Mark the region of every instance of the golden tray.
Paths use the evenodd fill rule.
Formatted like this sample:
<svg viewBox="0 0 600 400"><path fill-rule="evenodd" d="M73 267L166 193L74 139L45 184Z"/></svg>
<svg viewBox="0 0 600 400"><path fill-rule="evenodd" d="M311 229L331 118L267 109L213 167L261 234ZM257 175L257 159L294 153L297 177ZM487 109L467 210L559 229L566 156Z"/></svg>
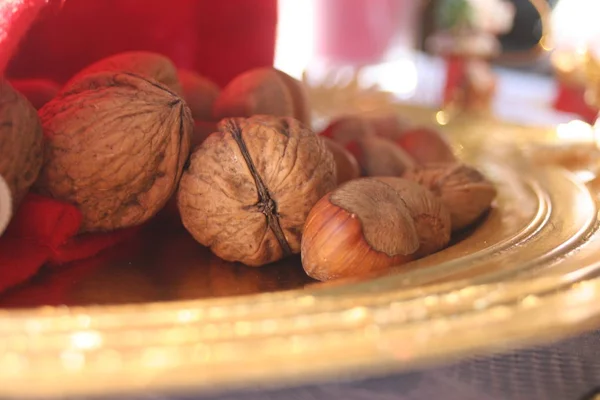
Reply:
<svg viewBox="0 0 600 400"><path fill-rule="evenodd" d="M349 377L365 377L440 364L467 357L553 341L600 326L600 240L595 179L581 180L584 167L568 164L571 147L555 147L561 143L554 128L526 127L485 118L458 117L444 127L461 158L480 167L499 187L499 195L491 212L473 231L443 251L367 281L318 284L305 276L297 258L258 270L221 262L179 230L156 226L144 235L144 242L132 256L110 260L90 274L72 278L72 268L40 278L0 299L0 397L36 397L100 395L148 392L203 392L252 386L278 386ZM34 306L53 303L43 296L60 280L73 280L64 306ZM400 105L398 111L422 121L434 122L436 111ZM595 145L589 143L582 147L593 161Z"/></svg>

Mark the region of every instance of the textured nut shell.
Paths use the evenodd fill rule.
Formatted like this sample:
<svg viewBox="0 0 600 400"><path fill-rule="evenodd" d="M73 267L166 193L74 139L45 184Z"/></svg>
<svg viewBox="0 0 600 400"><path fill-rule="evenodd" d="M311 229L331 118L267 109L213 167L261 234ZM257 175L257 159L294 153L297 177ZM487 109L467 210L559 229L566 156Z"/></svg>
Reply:
<svg viewBox="0 0 600 400"><path fill-rule="evenodd" d="M451 234L451 218L449 212L440 199L428 190L415 182L403 178L387 177L379 177L378 180L389 185L399 194L410 213L414 223L419 238L420 244L418 252L418 256L424 256L435 252L445 247L449 243Z"/></svg>
<svg viewBox="0 0 600 400"><path fill-rule="evenodd" d="M459 230L475 222L490 206L497 194L496 187L477 170L469 166L458 163L448 164L431 164L407 171L403 177L421 184L430 190L441 199L450 212L453 230Z"/></svg>
<svg viewBox="0 0 600 400"><path fill-rule="evenodd" d="M456 158L448 142L443 138L442 134L433 129L425 127L419 127L406 130L396 139L396 143L401 147L419 164L440 163L447 163L456 162Z"/></svg>
<svg viewBox="0 0 600 400"><path fill-rule="evenodd" d="M322 281L339 278L370 274L412 260L412 255L420 248L416 229L409 211L396 191L386 184L371 178L365 178L348 182L323 198L317 203L308 216L302 241L302 262L305 270L309 276Z"/></svg>
<svg viewBox="0 0 600 400"><path fill-rule="evenodd" d="M222 122L218 125L221 132L210 135L192 155L189 168L182 177L178 197L178 204L184 225L197 241L209 247L218 256L229 261L240 261L248 265L258 266L282 259L283 251L274 234L268 227L265 215L256 207L259 198L255 181L232 134L228 132L226 124ZM301 235L306 217L314 204L326 193L335 187L335 164L323 141L310 130L294 119L263 116L255 116L248 119L234 119L241 129L242 137L258 173L276 204L280 226L293 253L299 252Z"/></svg>
<svg viewBox="0 0 600 400"><path fill-rule="evenodd" d="M346 182L360 177L360 167L354 156L350 152L334 141L326 137L323 138L327 146L328 150L332 153L336 166L336 170L337 184L340 185Z"/></svg>
<svg viewBox="0 0 600 400"><path fill-rule="evenodd" d="M13 208L15 209L37 178L42 165L43 155L43 137L39 117L34 107L5 80L0 80L0 173L7 184L12 194Z"/></svg>
<svg viewBox="0 0 600 400"><path fill-rule="evenodd" d="M75 81L79 80L86 75L101 72L114 72L121 71L130 72L151 78L166 86L180 95L182 91L176 67L172 61L167 57L157 53L145 51L128 51L109 56L89 65L76 74L65 86L68 87Z"/></svg>
<svg viewBox="0 0 600 400"><path fill-rule="evenodd" d="M364 172L367 176L394 176L399 177L407 170L416 166L415 161L403 150L390 140L384 138L374 137L368 137L357 142L359 149L359 154L357 159Z"/></svg>
<svg viewBox="0 0 600 400"><path fill-rule="evenodd" d="M45 104L57 95L60 90L60 86L56 83L50 80L44 79L25 79L23 80L11 80L10 83L14 89L21 93L33 106L34 108L39 109Z"/></svg>
<svg viewBox="0 0 600 400"><path fill-rule="evenodd" d="M80 209L83 215L82 231L104 231L141 224L158 212L165 204L174 191L189 152L191 132L193 125L190 111L181 98L157 82L132 73L107 72L89 75L74 83L41 109L39 113L47 142L44 165L37 186L40 191L53 197L73 203Z"/></svg>
<svg viewBox="0 0 600 400"><path fill-rule="evenodd" d="M218 85L207 78L189 70L179 69L178 76L182 90L182 96L190 108L193 118L197 120L210 121L212 118L212 109L214 104L220 93L220 89Z"/></svg>
<svg viewBox="0 0 600 400"><path fill-rule="evenodd" d="M320 133L322 136L327 137L344 146L352 142L375 136L376 132L363 118L351 116L341 118L330 123L326 129Z"/></svg>
<svg viewBox="0 0 600 400"><path fill-rule="evenodd" d="M279 73L272 68L258 68L242 73L232 80L222 91L214 105L213 112L213 118L219 120L226 117L248 117L259 114L286 117L294 117L294 102L290 91Z"/></svg>

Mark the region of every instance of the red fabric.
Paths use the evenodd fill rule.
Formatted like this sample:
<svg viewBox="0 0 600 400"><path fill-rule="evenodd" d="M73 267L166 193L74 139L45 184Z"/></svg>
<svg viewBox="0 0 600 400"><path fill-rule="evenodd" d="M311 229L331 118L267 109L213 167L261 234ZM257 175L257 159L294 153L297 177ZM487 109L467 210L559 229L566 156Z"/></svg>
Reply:
<svg viewBox="0 0 600 400"><path fill-rule="evenodd" d="M43 264L56 265L93 256L105 249L134 235L138 228L127 229L109 233L77 235L82 219L81 213L72 205L29 193L17 211L6 231L0 239L0 291L18 284L28 279L36 273Z"/></svg>
<svg viewBox="0 0 600 400"><path fill-rule="evenodd" d="M274 57L277 10L277 0L245 0L225 1L203 0L100 0L51 0L22 42L18 53L9 66L7 75L12 78L49 78L63 83L82 68L91 63L114 53L131 50L145 50L159 52L171 58L177 66L198 71L223 86L239 73L255 67L272 66Z"/></svg>
<svg viewBox="0 0 600 400"><path fill-rule="evenodd" d="M580 115L585 121L591 124L595 122L598 112L590 107L585 101L584 96L584 89L568 86L563 84L559 84L556 97L554 103L554 108L560 111L572 113Z"/></svg>

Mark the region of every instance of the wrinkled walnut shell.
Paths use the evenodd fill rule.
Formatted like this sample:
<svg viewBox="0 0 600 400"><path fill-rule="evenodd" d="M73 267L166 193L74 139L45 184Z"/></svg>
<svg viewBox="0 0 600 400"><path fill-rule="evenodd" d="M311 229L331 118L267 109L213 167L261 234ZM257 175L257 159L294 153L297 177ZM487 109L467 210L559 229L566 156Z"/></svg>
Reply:
<svg viewBox="0 0 600 400"><path fill-rule="evenodd" d="M46 144L44 165L36 187L44 194L75 204L83 214L82 231L104 231L138 225L148 220L163 207L174 191L189 153L190 139L193 123L189 109L181 98L164 86L143 76L125 72L105 72L86 76L74 82L40 110L39 114L42 122Z"/></svg>
<svg viewBox="0 0 600 400"><path fill-rule="evenodd" d="M0 173L11 192L12 208L15 210L38 176L43 161L43 138L41 125L37 112L32 105L5 80L0 80Z"/></svg>
<svg viewBox="0 0 600 400"><path fill-rule="evenodd" d="M79 80L86 75L101 72L115 72L120 71L129 72L151 78L166 86L176 93L181 95L182 89L178 77L178 73L176 67L168 57L157 53L145 51L127 51L109 56L89 65L73 76L65 86L66 87L70 86L73 82Z"/></svg>
<svg viewBox="0 0 600 400"><path fill-rule="evenodd" d="M333 157L322 140L297 120L270 116L255 116L247 119L241 118L225 119L219 123L219 132L211 135L192 153L189 169L184 173L179 186L178 203L183 224L198 242L209 247L218 256L228 261L238 261L251 266L259 266L276 261L286 256L300 251L300 242L305 219L313 205L326 193L335 187L335 166Z"/></svg>
<svg viewBox="0 0 600 400"><path fill-rule="evenodd" d="M188 105L195 120L210 121L212 118L212 109L216 100L219 96L220 90L219 86L207 78L189 70L179 69L178 76L182 90L182 96Z"/></svg>
<svg viewBox="0 0 600 400"><path fill-rule="evenodd" d="M496 187L477 170L469 166L458 163L432 164L410 170L405 173L402 177L416 182L431 190L433 194L438 195L450 212L453 231L462 229L472 224L490 208L492 202L497 194Z"/></svg>

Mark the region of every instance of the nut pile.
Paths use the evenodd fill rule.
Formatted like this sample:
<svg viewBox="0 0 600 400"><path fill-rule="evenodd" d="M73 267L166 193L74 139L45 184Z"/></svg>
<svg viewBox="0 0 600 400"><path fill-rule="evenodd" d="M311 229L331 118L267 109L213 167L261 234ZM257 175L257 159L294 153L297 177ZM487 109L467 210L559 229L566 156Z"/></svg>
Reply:
<svg viewBox="0 0 600 400"><path fill-rule="evenodd" d="M413 126L397 116L370 117L348 116L332 122L320 135L310 129L310 107L302 83L274 68L261 68L245 72L222 88L192 71L178 69L167 57L149 52L126 52L95 62L71 78L62 88L49 81L1 82L0 89L2 127L0 131L0 176L8 183L14 205L30 190L76 205L83 215L81 232L104 232L143 224L164 210L179 216L185 229L200 243L222 259L259 267L299 253L306 273L317 280L328 280L380 271L441 250L449 244L452 232L471 226L487 211L496 195L495 187L477 170L459 162L441 133L430 127Z"/></svg>

